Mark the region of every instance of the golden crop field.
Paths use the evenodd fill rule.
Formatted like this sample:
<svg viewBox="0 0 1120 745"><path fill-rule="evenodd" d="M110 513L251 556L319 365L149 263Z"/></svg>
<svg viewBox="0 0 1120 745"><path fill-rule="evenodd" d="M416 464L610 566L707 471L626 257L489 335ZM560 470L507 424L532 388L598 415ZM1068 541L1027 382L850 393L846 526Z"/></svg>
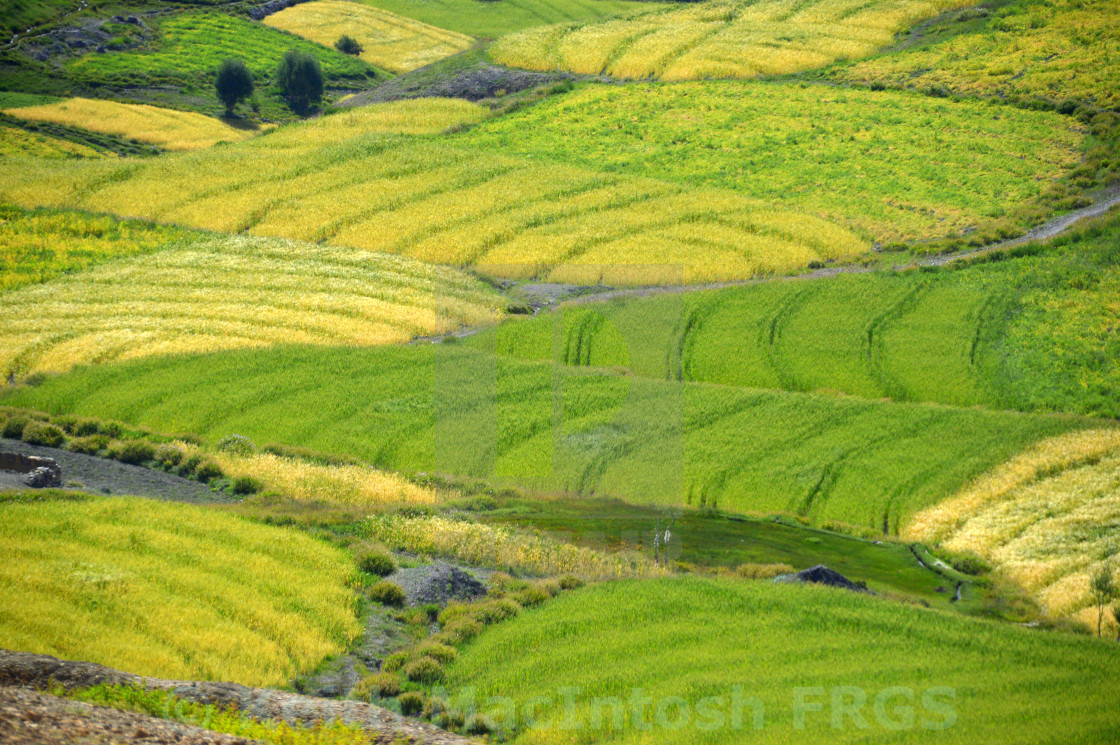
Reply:
<svg viewBox="0 0 1120 745"><path fill-rule="evenodd" d="M202 507L134 498L108 498L74 502L0 503L0 639L4 648L95 662L139 674L178 679L223 680L249 685L282 685L347 647L359 632L353 592L347 587L354 567L347 554L298 531L262 525Z"/></svg>
<svg viewBox="0 0 1120 745"><path fill-rule="evenodd" d="M38 162L33 170L0 173L0 197L25 206L68 206L226 232L245 232L404 255L429 262L475 267L498 276L641 284L731 279L798 270L813 261L851 258L869 250L870 242L846 228L808 212L783 209L730 191L614 174L461 145L454 139L385 136L386 131L442 130L456 122L478 118L479 109L468 104L426 99L417 102L360 108L293 126L239 145L186 154L108 164L95 160L85 164Z"/></svg>
<svg viewBox="0 0 1120 745"><path fill-rule="evenodd" d="M13 126L0 125L0 158L11 156L28 156L38 158L85 158L102 157L100 152L86 145L21 129Z"/></svg>
<svg viewBox="0 0 1120 745"><path fill-rule="evenodd" d="M905 539L937 541L950 550L973 552L991 561L997 572L1030 591L1051 616L1077 616L1095 624L1096 611L1088 608L1089 576L1117 550L1116 534L1107 527L1120 523L1120 429L1104 429L1072 433L1045 440L997 468L954 497L918 514L903 531Z"/></svg>
<svg viewBox="0 0 1120 745"><path fill-rule="evenodd" d="M824 0L790 4L782 0L714 0L622 18L589 23L537 27L503 37L489 50L493 59L501 64L535 70L558 70L631 79L653 78L668 81L748 77L798 72L827 65L833 61L863 57L890 43L897 33L916 22L952 8L969 4L964 0Z"/></svg>
<svg viewBox="0 0 1120 745"><path fill-rule="evenodd" d="M1044 4L1022 0L992 12L986 26L975 33L956 35L940 43L877 57L836 71L833 76L854 82L912 86L922 88L940 86L966 94L1041 97L1054 101L1076 100L1089 101L1103 108L1115 109L1120 103L1120 23L1120 0L1050 0Z"/></svg>
<svg viewBox="0 0 1120 745"><path fill-rule="evenodd" d="M154 355L282 344L374 345L407 341L416 336L494 321L499 315L498 299L480 283L451 269L429 266L399 257L363 251L241 236L190 240L157 253L109 262L85 272L6 292L0 312L0 368L20 374L36 371L62 371L81 364Z"/></svg>
<svg viewBox="0 0 1120 745"><path fill-rule="evenodd" d="M257 129L233 127L217 119L199 114L146 105L121 103L113 101L73 98L61 102L35 106L6 109L5 113L21 119L67 125L102 133L116 135L151 144L173 151L187 151L210 147L219 142L234 142L250 138L258 133Z"/></svg>
<svg viewBox="0 0 1120 745"><path fill-rule="evenodd" d="M349 35L362 46L361 59L392 72L402 73L421 67L470 48L474 41L470 36L434 26L381 9L346 0L317 0L292 6L264 19L265 24L306 38L331 48L342 35Z"/></svg>

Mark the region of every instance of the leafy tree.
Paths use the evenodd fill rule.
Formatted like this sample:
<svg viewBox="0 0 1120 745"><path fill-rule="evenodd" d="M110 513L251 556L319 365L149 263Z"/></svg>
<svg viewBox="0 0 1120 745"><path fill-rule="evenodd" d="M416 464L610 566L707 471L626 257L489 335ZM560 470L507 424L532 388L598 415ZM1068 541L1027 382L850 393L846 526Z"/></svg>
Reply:
<svg viewBox="0 0 1120 745"><path fill-rule="evenodd" d="M1105 608L1118 594L1118 589L1113 579L1110 565L1105 562L1092 576L1090 582L1090 593L1094 603L1098 608L1098 638L1102 633L1102 626Z"/></svg>
<svg viewBox="0 0 1120 745"><path fill-rule="evenodd" d="M1120 599L1118 599L1113 601L1110 609L1117 626L1117 636L1116 641L1120 644Z"/></svg>
<svg viewBox="0 0 1120 745"><path fill-rule="evenodd" d="M277 71L276 84L292 109L298 112L306 111L311 105L321 100L324 85L322 74L318 60L310 54L291 48L284 56Z"/></svg>
<svg viewBox="0 0 1120 745"><path fill-rule="evenodd" d="M227 59L219 66L215 86L218 98L226 106L226 115L232 115L235 107L239 102L251 96L254 90L254 85L251 73L245 63L238 59Z"/></svg>
<svg viewBox="0 0 1120 745"><path fill-rule="evenodd" d="M363 50L359 42L349 35L343 35L335 42L335 48L339 51L345 54L356 56L360 55Z"/></svg>

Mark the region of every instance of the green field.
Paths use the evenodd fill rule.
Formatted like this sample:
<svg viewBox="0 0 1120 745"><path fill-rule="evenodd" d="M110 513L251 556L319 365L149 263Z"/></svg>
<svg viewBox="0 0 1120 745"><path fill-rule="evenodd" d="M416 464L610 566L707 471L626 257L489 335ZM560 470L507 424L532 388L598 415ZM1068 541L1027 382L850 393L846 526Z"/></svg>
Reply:
<svg viewBox="0 0 1120 745"><path fill-rule="evenodd" d="M969 481L1040 438L1088 425L1076 419L928 405L879 402L839 396L770 392L594 373L505 359L451 344L362 350L297 347L166 358L91 367L4 395L3 403L55 412L108 417L169 432L195 432L212 442L235 431L261 443L276 442L354 456L382 468L483 478L540 490L617 497L640 503L718 507L735 512L790 512L821 522L836 520L895 533L913 512L947 497Z"/></svg>
<svg viewBox="0 0 1120 745"><path fill-rule="evenodd" d="M355 58L251 21L211 12L170 15L159 23L160 35L150 48L106 54L91 54L78 57L67 63L66 70L79 81L113 85L147 85L161 81L177 82L185 78L198 84L209 83L222 60L232 57L244 60L258 81L271 79L284 53L290 49L299 49L316 57L320 61L326 84L335 86L360 85L379 74L374 68Z"/></svg>
<svg viewBox="0 0 1120 745"><path fill-rule="evenodd" d="M1110 689L1120 677L1120 659L1111 648L1091 641L958 618L827 588L683 579L604 583L565 595L491 629L464 649L444 685L452 700L470 693L499 730L512 703L515 711L514 743L711 743L1024 742L1064 744L1108 742L1119 723ZM735 687L758 702L742 706L738 729L733 714ZM610 697L620 698L621 721L616 723ZM797 700L818 704L821 708L797 707ZM843 714L844 703L860 717Z"/></svg>
<svg viewBox="0 0 1120 745"><path fill-rule="evenodd" d="M615 15L664 7L662 3L640 0L488 0L484 2L468 0L360 0L365 4L380 8L436 26L479 37L494 38L513 31L545 24L573 21L591 21Z"/></svg>
<svg viewBox="0 0 1120 745"><path fill-rule="evenodd" d="M642 376L791 391L837 391L862 397L1039 411L1057 411L1120 418L1120 349L1115 331L1115 298L1120 292L1120 214L1017 257L938 270L858 274L815 280L775 282L685 295L666 295L583 305L525 320L515 320L470 341L515 357L597 367L622 367Z"/></svg>
<svg viewBox="0 0 1120 745"><path fill-rule="evenodd" d="M93 498L52 501L0 499L0 574L6 591L0 595L0 647L83 660L153 676L233 681L249 685L280 685L351 643L358 631L353 592L346 586L354 567L348 554L294 530L254 524L237 517L201 507L134 498Z"/></svg>
<svg viewBox="0 0 1120 745"><path fill-rule="evenodd" d="M946 235L1005 217L1021 204L1040 201L1053 181L1078 163L1082 137L1079 123L1069 118L981 103L952 101L885 91L873 92L822 86L726 83L591 85L484 124L462 138L478 147L673 181L725 188L774 204L791 206L857 227L881 242Z"/></svg>
<svg viewBox="0 0 1120 745"><path fill-rule="evenodd" d="M915 46L828 71L828 77L859 83L923 89L947 89L971 95L994 96L1031 103L1040 99L1057 105L1065 102L1088 103L1097 108L1115 110L1120 104L1120 92L1115 83L1120 73L1120 29L1114 21L1120 11L1118 0L1053 0L1043 3L1019 0L991 10L981 8L964 10L946 30L922 39Z"/></svg>
<svg viewBox="0 0 1120 745"><path fill-rule="evenodd" d="M70 11L77 10L82 3L77 0L11 0L6 2L0 21L0 33L6 41L12 34L25 32L29 28L45 23L51 22Z"/></svg>

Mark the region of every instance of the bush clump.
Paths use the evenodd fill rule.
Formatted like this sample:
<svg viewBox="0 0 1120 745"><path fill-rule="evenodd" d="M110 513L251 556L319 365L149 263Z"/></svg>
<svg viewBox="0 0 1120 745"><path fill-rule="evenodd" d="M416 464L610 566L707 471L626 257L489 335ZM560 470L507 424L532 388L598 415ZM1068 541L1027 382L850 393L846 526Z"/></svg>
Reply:
<svg viewBox="0 0 1120 745"><path fill-rule="evenodd" d="M366 549L358 553L356 559L357 565L360 570L368 574L385 577L396 571L396 564L392 556L384 550L378 549Z"/></svg>
<svg viewBox="0 0 1120 745"><path fill-rule="evenodd" d="M347 55L358 56L363 52L363 48L357 40L348 35L342 35L335 43L335 48L339 51Z"/></svg>
<svg viewBox="0 0 1120 745"><path fill-rule="evenodd" d="M4 424L2 432L3 437L9 439L22 439L24 429L28 424L30 420L24 416L15 416L8 419Z"/></svg>
<svg viewBox="0 0 1120 745"><path fill-rule="evenodd" d="M447 635L458 643L463 643L479 635L483 629L483 625L472 618L466 617L461 617L453 620L443 627L443 633Z"/></svg>
<svg viewBox="0 0 1120 745"><path fill-rule="evenodd" d="M203 483L207 483L214 479L223 478L223 473L218 465L212 461L202 460L194 469L194 478Z"/></svg>
<svg viewBox="0 0 1120 745"><path fill-rule="evenodd" d="M401 709L401 713L407 716L414 716L421 713L425 708L425 699L422 693L415 691L410 691L400 695L398 699Z"/></svg>
<svg viewBox="0 0 1120 745"><path fill-rule="evenodd" d="M512 595L511 598L522 607L534 607L542 604L552 597L545 589L538 586L530 586Z"/></svg>
<svg viewBox="0 0 1120 745"><path fill-rule="evenodd" d="M503 598L476 604L472 609L472 614L479 623L486 625L500 622L516 616L522 608L517 602L508 598Z"/></svg>
<svg viewBox="0 0 1120 745"><path fill-rule="evenodd" d="M359 682L352 691L352 695L361 700L367 700L396 697L401 691L399 677L393 673L381 672L366 677Z"/></svg>
<svg viewBox="0 0 1120 745"><path fill-rule="evenodd" d="M71 431L73 435L80 437L86 437L96 435L101 433L101 429L97 420L93 419L81 419L76 422Z"/></svg>
<svg viewBox="0 0 1120 745"><path fill-rule="evenodd" d="M458 652L455 648L445 644L430 640L426 640L416 648L415 653L422 657L430 657L443 664L449 664L458 658Z"/></svg>
<svg viewBox="0 0 1120 745"><path fill-rule="evenodd" d="M260 480L250 476L243 476L237 478L233 481L232 488L233 493L239 495L248 495L255 494L263 489L263 484Z"/></svg>
<svg viewBox="0 0 1120 745"><path fill-rule="evenodd" d="M60 427L45 422L31 421L23 428L22 439L29 444L57 448L65 441L65 434Z"/></svg>
<svg viewBox="0 0 1120 745"><path fill-rule="evenodd" d="M83 437L75 437L69 440L67 447L70 451L80 453L92 455L96 455L108 446L109 441L106 435L95 435Z"/></svg>
<svg viewBox="0 0 1120 745"><path fill-rule="evenodd" d="M977 576L985 574L991 571L991 566L981 557L972 552L953 555L948 562L953 568L959 572L972 576Z"/></svg>
<svg viewBox="0 0 1120 745"><path fill-rule="evenodd" d="M442 666L435 658L428 656L422 656L404 665L401 672L408 680L424 684L432 684L444 679L444 670Z"/></svg>
<svg viewBox="0 0 1120 745"><path fill-rule="evenodd" d="M401 607L404 603L405 597L403 589L398 585L386 580L382 580L373 585L369 591L369 596L372 601L393 607Z"/></svg>
<svg viewBox="0 0 1120 745"><path fill-rule="evenodd" d="M250 456L256 452L256 446L250 439L244 436L236 434L230 434L220 439L215 447L220 451L240 456Z"/></svg>
<svg viewBox="0 0 1120 745"><path fill-rule="evenodd" d="M139 464L155 459L155 450L149 443L137 440L119 441L109 445L109 457L124 463L133 464Z"/></svg>
<svg viewBox="0 0 1120 745"><path fill-rule="evenodd" d="M565 575L559 579L559 585L562 590L573 590L581 587L585 584L583 580L573 575Z"/></svg>
<svg viewBox="0 0 1120 745"><path fill-rule="evenodd" d="M154 455L154 460L161 466L168 469L179 466L183 462L184 455L183 451L178 447L172 444L162 444L155 448Z"/></svg>
<svg viewBox="0 0 1120 745"><path fill-rule="evenodd" d="M382 663L382 671L387 672L395 672L401 669L411 658L407 651L398 651L387 656Z"/></svg>

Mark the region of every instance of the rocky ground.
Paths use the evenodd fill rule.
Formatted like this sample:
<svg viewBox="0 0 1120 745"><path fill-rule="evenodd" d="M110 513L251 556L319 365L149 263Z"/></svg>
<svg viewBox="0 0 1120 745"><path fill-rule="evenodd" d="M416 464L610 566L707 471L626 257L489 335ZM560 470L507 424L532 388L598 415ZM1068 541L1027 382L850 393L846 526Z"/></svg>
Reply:
<svg viewBox="0 0 1120 745"><path fill-rule="evenodd" d="M161 471L123 463L110 459L28 444L21 441L0 438L0 451L52 458L61 466L63 487L93 493L142 496L159 499L197 503L224 501L229 499L223 495L213 492L205 484ZM24 488L23 475L0 470L0 488Z"/></svg>

